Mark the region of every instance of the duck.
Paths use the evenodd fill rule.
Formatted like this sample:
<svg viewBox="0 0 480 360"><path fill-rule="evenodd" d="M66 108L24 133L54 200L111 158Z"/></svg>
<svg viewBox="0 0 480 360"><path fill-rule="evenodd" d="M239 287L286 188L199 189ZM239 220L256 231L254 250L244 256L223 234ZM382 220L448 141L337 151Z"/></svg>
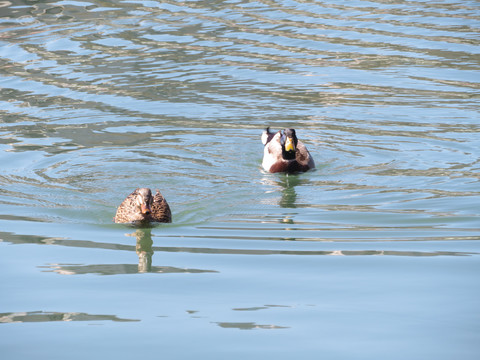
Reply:
<svg viewBox="0 0 480 360"><path fill-rule="evenodd" d="M304 144L297 138L295 129L288 128L277 132L271 132L268 126L263 132L261 138L264 148L264 153L262 165L265 171L272 173L282 172L287 173L305 172L316 167L312 157Z"/></svg>
<svg viewBox="0 0 480 360"><path fill-rule="evenodd" d="M138 188L129 195L124 200L117 209L113 222L118 223L147 224L154 222L169 223L172 221L171 211L167 202L159 190L156 190L155 196L152 196L152 191L148 188Z"/></svg>

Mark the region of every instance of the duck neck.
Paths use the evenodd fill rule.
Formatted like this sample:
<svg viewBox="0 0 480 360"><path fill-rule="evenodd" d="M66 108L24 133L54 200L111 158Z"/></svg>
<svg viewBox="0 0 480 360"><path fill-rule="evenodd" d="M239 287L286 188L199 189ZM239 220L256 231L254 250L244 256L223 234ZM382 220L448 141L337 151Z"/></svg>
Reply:
<svg viewBox="0 0 480 360"><path fill-rule="evenodd" d="M294 160L296 158L296 154L295 151L286 151L283 147L282 151L282 155L285 160Z"/></svg>

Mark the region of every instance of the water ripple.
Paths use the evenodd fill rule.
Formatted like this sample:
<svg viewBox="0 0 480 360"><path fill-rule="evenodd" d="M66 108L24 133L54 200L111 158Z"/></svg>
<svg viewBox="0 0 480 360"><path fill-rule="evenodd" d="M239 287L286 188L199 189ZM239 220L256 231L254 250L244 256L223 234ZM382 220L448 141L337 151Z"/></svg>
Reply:
<svg viewBox="0 0 480 360"><path fill-rule="evenodd" d="M38 1L0 1L0 244L3 322L10 329L3 334L6 358L58 358L67 353L86 358L101 351L117 358L148 356L160 349L166 358L220 357L249 358L310 358L319 353L334 359L371 358L448 358L477 359L478 351L478 297L479 223L480 218L479 81L479 1L329 0L231 0L227 1L169 0L42 0ZM314 157L317 169L298 175L268 174L261 169L263 149L259 136L267 125L276 130L293 127ZM159 188L172 208L173 222L143 229L112 223L116 208L137 187Z"/></svg>
<svg viewBox="0 0 480 360"><path fill-rule="evenodd" d="M367 233L369 238L382 239L386 230L390 239L467 237L478 217L473 205L478 199L478 151L475 140L479 131L476 71L478 67L477 8L475 3L346 2L263 1L254 2L126 1L115 3L53 1L20 7L5 4L0 19L4 27L1 33L2 95L1 157L6 165L0 179L2 205L25 218L95 223L99 213L112 212L124 194L140 184L163 189L174 207L178 224L204 231L211 237L222 227L240 231L230 220L218 227L217 220L241 213L240 228L256 217L261 225L271 214L278 222L285 217L275 209L297 209L287 216L297 228L309 233L298 238L306 240L326 237L315 233L329 231L336 240L343 238L329 229L346 231L348 240ZM263 174L259 168L261 153L258 134L266 124L274 127L295 126L317 160L319 169L300 180L287 180ZM110 223L111 213L100 216L100 223Z"/></svg>

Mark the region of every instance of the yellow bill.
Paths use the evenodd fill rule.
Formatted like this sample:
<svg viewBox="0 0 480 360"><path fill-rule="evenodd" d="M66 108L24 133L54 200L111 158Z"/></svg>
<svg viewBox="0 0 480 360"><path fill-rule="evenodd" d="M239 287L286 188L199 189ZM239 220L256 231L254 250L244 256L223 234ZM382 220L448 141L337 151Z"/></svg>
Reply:
<svg viewBox="0 0 480 360"><path fill-rule="evenodd" d="M295 151L295 146L292 138L288 137L287 138L285 142L285 151Z"/></svg>

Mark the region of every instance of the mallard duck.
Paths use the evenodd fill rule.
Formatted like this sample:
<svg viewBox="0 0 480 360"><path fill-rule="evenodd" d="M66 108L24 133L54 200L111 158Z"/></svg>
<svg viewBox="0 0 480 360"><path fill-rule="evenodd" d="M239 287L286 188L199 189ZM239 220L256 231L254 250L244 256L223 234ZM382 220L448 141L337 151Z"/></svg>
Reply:
<svg viewBox="0 0 480 360"><path fill-rule="evenodd" d="M269 127L262 134L262 142L264 145L264 155L262 165L265 170L272 173L281 172L291 173L300 172L304 172L315 167L314 161L304 144L297 139L295 129L285 129L275 133L271 132Z"/></svg>
<svg viewBox="0 0 480 360"><path fill-rule="evenodd" d="M157 189L156 196L152 196L152 191L148 188L138 188L125 198L125 200L119 205L114 220L115 223L134 223L146 224L152 222L159 222L170 223L172 220L171 211L169 206L165 199Z"/></svg>

